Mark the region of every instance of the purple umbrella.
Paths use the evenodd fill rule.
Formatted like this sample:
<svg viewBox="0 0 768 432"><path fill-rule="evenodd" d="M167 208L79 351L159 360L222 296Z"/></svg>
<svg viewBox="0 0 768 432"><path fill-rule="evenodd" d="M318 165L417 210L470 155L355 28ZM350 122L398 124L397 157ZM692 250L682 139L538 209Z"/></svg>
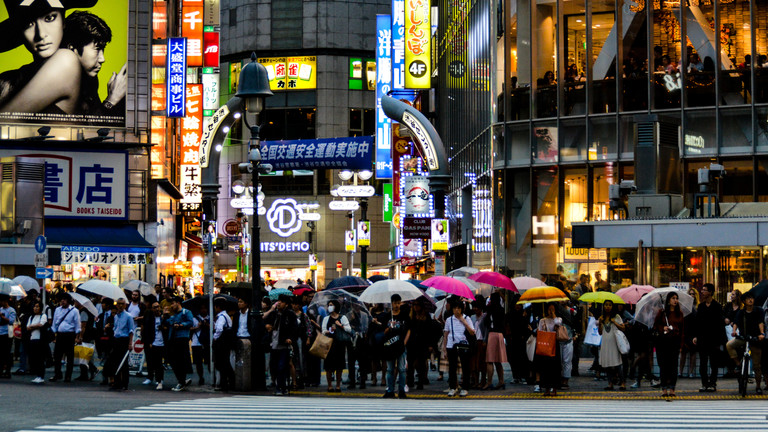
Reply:
<svg viewBox="0 0 768 432"><path fill-rule="evenodd" d="M472 275L468 276L468 278L477 282L483 283L499 288L509 290L515 292L519 292L512 283L511 279L497 272L489 271L482 271L484 272L479 272Z"/></svg>

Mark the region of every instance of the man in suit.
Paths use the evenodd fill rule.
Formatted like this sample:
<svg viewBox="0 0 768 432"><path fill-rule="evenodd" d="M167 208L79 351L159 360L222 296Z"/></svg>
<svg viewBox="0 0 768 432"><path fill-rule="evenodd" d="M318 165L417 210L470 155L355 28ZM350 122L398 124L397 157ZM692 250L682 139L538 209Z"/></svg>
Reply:
<svg viewBox="0 0 768 432"><path fill-rule="evenodd" d="M245 346L242 342L249 341L251 349L251 367L250 371L252 378L258 372L257 363L255 356L264 354L257 351L261 348L257 346L259 339L257 338L262 332L257 329L255 317L245 298L238 298L238 309L234 314L232 325L237 337L241 342L237 344L236 349L240 352Z"/></svg>
<svg viewBox="0 0 768 432"><path fill-rule="evenodd" d="M167 327L163 318L159 302L153 301L151 305L151 312L144 314L141 330L142 341L145 347L147 359L148 371L147 379L144 380L143 385L156 384L156 390L163 390L164 374L163 360L165 356L165 341L168 340L168 334Z"/></svg>

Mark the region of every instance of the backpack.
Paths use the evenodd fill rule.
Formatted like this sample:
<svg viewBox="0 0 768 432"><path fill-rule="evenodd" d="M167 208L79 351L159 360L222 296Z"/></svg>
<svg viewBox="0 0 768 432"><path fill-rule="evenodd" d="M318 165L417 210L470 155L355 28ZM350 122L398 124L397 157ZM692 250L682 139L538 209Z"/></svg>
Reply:
<svg viewBox="0 0 768 432"><path fill-rule="evenodd" d="M219 337L216 341L216 345L221 348L229 350L234 349L236 345L237 337L235 330L228 324L226 324Z"/></svg>

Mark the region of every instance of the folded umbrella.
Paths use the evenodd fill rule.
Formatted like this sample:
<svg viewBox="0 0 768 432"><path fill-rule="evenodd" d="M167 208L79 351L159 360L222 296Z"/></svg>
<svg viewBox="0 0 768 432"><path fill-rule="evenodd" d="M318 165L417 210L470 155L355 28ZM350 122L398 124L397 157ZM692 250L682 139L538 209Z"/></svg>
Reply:
<svg viewBox="0 0 768 432"><path fill-rule="evenodd" d="M96 279L91 279L77 286L78 291L82 290L93 294L98 295L112 299L116 301L121 298L127 301L127 297L121 288L107 281Z"/></svg>
<svg viewBox="0 0 768 432"><path fill-rule="evenodd" d="M581 296L578 300L587 303L602 303L606 301L611 301L615 304L625 304L625 301L619 296L611 292L601 291L596 292L589 292Z"/></svg>
<svg viewBox="0 0 768 432"><path fill-rule="evenodd" d="M448 294L456 295L473 301L475 298L471 288L463 281L456 277L444 276L434 276L422 282L422 285L446 292Z"/></svg>
<svg viewBox="0 0 768 432"><path fill-rule="evenodd" d="M694 307L694 298L685 291L672 287L656 288L639 300L636 305L635 314L635 321L642 323L651 328L652 328L659 313L664 307L668 294L674 291L678 296L680 309L685 317L692 312Z"/></svg>
<svg viewBox="0 0 768 432"><path fill-rule="evenodd" d="M387 304L391 303L391 299L392 295L396 294L400 295L402 301L407 301L414 300L423 296L423 292L415 286L407 281L399 280L385 279L374 283L370 286L366 288L360 296L360 300L366 303L383 303Z"/></svg>
<svg viewBox="0 0 768 432"><path fill-rule="evenodd" d="M545 286L538 287L530 288L523 293L518 301L520 303L543 303L565 301L570 300L568 296L561 290L555 287Z"/></svg>
<svg viewBox="0 0 768 432"><path fill-rule="evenodd" d="M489 271L482 271L468 276L469 279L472 280L490 285L494 287L509 290L514 292L518 292L517 288L513 284L511 280L506 276L497 272Z"/></svg>
<svg viewBox="0 0 768 432"><path fill-rule="evenodd" d="M75 292L71 292L70 295L73 300L80 304L90 313L95 317L99 315L98 311L90 299L81 294Z"/></svg>
<svg viewBox="0 0 768 432"><path fill-rule="evenodd" d="M622 288L618 290L615 294L622 298L627 304L635 304L646 294L654 290L655 288L649 285L637 285L633 284L628 287Z"/></svg>

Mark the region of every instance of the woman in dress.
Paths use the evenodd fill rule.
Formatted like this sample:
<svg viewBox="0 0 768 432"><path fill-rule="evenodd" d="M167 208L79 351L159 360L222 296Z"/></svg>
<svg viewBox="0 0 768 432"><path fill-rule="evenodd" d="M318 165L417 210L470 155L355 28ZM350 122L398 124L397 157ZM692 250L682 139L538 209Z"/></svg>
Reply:
<svg viewBox="0 0 768 432"><path fill-rule="evenodd" d="M330 314L324 318L322 325L322 330L323 334L334 339L330 349L324 362L324 366L326 373L328 392L341 392L342 373L346 363L345 359L346 345L341 341L340 332L352 333L352 329L346 316L340 315L341 306L339 302L335 300L328 301L327 310ZM332 385L335 374L336 383L335 390Z"/></svg>
<svg viewBox="0 0 768 432"><path fill-rule="evenodd" d="M609 384L604 390L614 390L614 386L615 382L619 382L619 389L625 391L626 387L622 372L622 355L619 350L616 335L616 331L625 329L624 322L617 312L612 301L606 300L603 304L602 313L598 320L598 330L602 337L599 354L600 366L607 372Z"/></svg>
<svg viewBox="0 0 768 432"><path fill-rule="evenodd" d="M490 296L490 301L484 318L487 331L486 363L487 365L487 385L482 389L505 389L505 385L503 367L503 363L507 362L506 348L504 340L504 334L506 319L504 308L501 303L501 297L499 292L493 292ZM498 383L496 387L492 386L493 379L494 367L496 371L498 379Z"/></svg>
<svg viewBox="0 0 768 432"><path fill-rule="evenodd" d="M658 334L656 341L656 350L660 373L662 392L662 397L675 397L675 390L677 378L677 373L678 359L681 348L682 339L684 334L684 317L680 309L678 295L671 291L667 296L665 303L664 309L659 312L655 319L654 329Z"/></svg>

